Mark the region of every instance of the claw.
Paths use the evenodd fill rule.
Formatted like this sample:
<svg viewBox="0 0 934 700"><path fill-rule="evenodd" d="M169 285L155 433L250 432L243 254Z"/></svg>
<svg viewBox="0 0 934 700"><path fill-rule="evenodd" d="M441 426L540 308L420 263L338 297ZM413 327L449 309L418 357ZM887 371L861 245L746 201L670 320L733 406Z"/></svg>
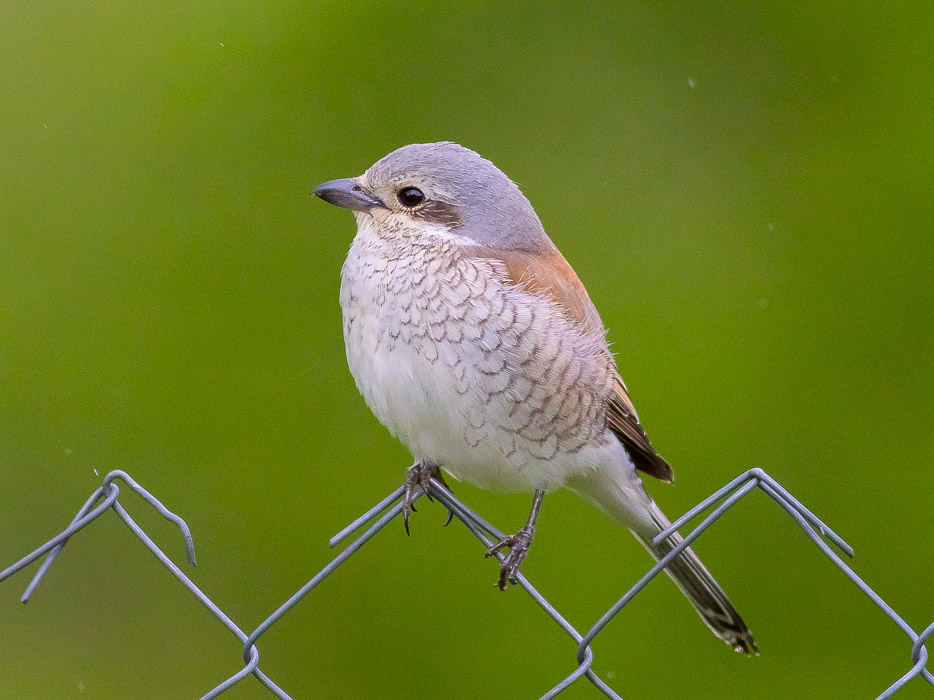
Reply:
<svg viewBox="0 0 934 700"><path fill-rule="evenodd" d="M488 558L493 556L502 548L510 546L507 541L509 538L507 537L492 545L485 550L484 558Z"/></svg>
<svg viewBox="0 0 934 700"><path fill-rule="evenodd" d="M452 521L454 518L455 513L451 510L449 510L447 519L443 526L443 527L447 527Z"/></svg>
<svg viewBox="0 0 934 700"><path fill-rule="evenodd" d="M508 583L517 584L519 569L526 555L531 544L533 535L530 529L524 528L515 534L506 537L487 548L485 554L487 558L495 555L501 549L507 547L511 550L502 560L500 564L500 574L495 586L505 592Z"/></svg>
<svg viewBox="0 0 934 700"><path fill-rule="evenodd" d="M410 536L409 521L410 513L417 512L414 502L416 489L420 488L429 501L435 501L431 494L432 482L433 477L446 488L448 487L444 480L438 467L432 464L419 462L410 467L406 474L404 485L404 494L402 506L403 521L406 534ZM450 510L445 526L450 523L454 515Z"/></svg>

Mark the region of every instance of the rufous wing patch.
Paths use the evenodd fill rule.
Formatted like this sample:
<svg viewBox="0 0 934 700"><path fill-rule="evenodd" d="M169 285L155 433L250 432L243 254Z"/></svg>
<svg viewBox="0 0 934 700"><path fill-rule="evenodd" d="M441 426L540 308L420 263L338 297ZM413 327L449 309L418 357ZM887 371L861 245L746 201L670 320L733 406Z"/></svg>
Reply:
<svg viewBox="0 0 934 700"><path fill-rule="evenodd" d="M543 251L506 250L496 251L485 248L479 249L482 256L498 260L505 265L507 281L523 287L528 291L547 297L561 308L569 318L576 322L584 324L589 331L604 333L603 324L585 288L576 273L557 248L553 246Z"/></svg>

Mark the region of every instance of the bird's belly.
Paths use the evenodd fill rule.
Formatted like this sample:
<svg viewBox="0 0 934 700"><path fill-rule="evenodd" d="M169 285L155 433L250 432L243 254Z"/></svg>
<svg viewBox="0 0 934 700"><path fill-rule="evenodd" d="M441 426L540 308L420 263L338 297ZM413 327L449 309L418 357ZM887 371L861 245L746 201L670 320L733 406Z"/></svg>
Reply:
<svg viewBox="0 0 934 700"><path fill-rule="evenodd" d="M407 447L416 460L438 464L454 477L484 488L510 492L524 492L539 488L550 489L563 485L569 475L588 470L594 466L585 449L558 449L558 442L553 435L532 435L520 429L524 417L529 415L528 404L516 409L517 402L504 396L490 396L478 386L481 381L491 381L489 374L477 378L475 368L465 366L471 351L469 346L425 340L409 343L393 338L380 311L368 315L358 308L347 338L348 364L359 390L377 419ZM507 373L514 369L503 367Z"/></svg>
<svg viewBox="0 0 934 700"><path fill-rule="evenodd" d="M544 460L534 456L530 445L518 435L490 428L499 424L509 424L508 410L492 401L489 406L471 391L458 392L458 379L451 367L428 360L412 346L403 344L383 348L373 344L369 353L360 346L348 351L351 371L360 390L377 419L407 447L416 460L437 464L455 477L481 487L507 491L527 491L536 488L550 488L563 482L563 475L552 473L561 469L561 459Z"/></svg>
<svg viewBox="0 0 934 700"><path fill-rule="evenodd" d="M598 399L606 381L605 361L587 355L591 345L579 343L571 333L559 334L554 315L517 290L488 283L481 270L462 272L449 266L436 271L434 280L417 286L407 280L432 278L402 267L408 278L400 282L399 263L351 254L343 272L341 301L348 363L355 382L377 419L405 444L416 460L434 462L456 477L482 487L510 491L560 487L569 475L591 467L582 456L588 447L599 442L604 430Z"/></svg>
<svg viewBox="0 0 934 700"><path fill-rule="evenodd" d="M354 324L356 332L348 339L347 350L349 366L358 388L377 419L409 448L415 458L439 462L463 442L463 417L458 409L459 398L455 389L453 376L428 362L410 345L402 343L387 343L384 337L380 340L376 322L372 331L365 320L361 319Z"/></svg>

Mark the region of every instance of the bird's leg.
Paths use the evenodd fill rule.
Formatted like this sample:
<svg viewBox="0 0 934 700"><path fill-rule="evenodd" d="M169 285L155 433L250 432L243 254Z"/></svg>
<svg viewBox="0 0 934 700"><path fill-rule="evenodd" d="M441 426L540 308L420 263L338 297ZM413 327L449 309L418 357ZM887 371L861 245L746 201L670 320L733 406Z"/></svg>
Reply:
<svg viewBox="0 0 934 700"><path fill-rule="evenodd" d="M536 522L544 494L543 489L536 489L534 496L531 511L527 522L517 533L507 536L487 549L485 556L489 557L494 555L500 548L507 547L511 550L501 562L500 575L496 585L502 590L506 590L507 582L514 584L518 583L517 575L521 564L526 556L534 536Z"/></svg>
<svg viewBox="0 0 934 700"><path fill-rule="evenodd" d="M431 479L434 478L450 491L450 487L446 484L440 469L437 465L426 462L416 462L407 471L404 483L404 495L402 505L403 520L406 534L410 534L409 527L409 516L411 512L417 512L414 503L416 490L420 487L429 500L433 500L431 496ZM449 524L454 516L453 512L449 511L448 519L445 525Z"/></svg>

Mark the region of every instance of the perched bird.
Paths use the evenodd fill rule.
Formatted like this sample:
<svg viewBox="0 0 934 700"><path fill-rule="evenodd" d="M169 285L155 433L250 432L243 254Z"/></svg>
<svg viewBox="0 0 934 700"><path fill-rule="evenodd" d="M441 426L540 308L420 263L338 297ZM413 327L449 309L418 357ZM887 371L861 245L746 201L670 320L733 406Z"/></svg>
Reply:
<svg viewBox="0 0 934 700"><path fill-rule="evenodd" d="M669 483L673 470L649 443L607 343L605 328L581 281L545 232L533 207L517 186L490 161L456 143L409 144L384 156L359 177L329 181L317 187L313 193L327 202L353 210L358 229L341 272L340 301L347 361L358 388L378 420L411 451L416 463L407 473L404 512L407 530L413 492L444 472L483 488L535 493L527 525L490 549L510 548L501 565L499 588L514 580L530 545L544 493L563 487L578 493L622 522L658 559L682 540L676 534L654 548L651 540L670 524L643 486L637 470ZM723 591L689 548L669 564L667 571L712 631L737 651L756 652L753 636Z"/></svg>

